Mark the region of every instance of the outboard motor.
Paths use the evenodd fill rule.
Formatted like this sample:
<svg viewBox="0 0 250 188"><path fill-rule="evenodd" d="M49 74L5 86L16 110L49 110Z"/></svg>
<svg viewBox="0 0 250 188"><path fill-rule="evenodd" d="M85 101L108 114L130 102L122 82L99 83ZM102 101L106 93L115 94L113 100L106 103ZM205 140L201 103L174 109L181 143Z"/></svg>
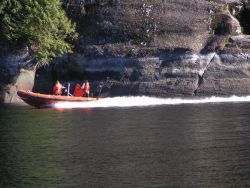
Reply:
<svg viewBox="0 0 250 188"><path fill-rule="evenodd" d="M96 94L97 98L99 98L102 90L103 88L103 82L100 82L100 83L96 89Z"/></svg>

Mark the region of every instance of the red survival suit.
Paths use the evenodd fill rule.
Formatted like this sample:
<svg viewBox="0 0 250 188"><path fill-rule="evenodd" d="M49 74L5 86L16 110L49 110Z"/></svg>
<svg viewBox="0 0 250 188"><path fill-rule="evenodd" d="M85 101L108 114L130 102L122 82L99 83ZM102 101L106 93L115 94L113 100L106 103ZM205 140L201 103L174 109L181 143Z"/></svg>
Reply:
<svg viewBox="0 0 250 188"><path fill-rule="evenodd" d="M83 93L84 95L89 96L90 92L90 86L88 81L86 81L83 88Z"/></svg>
<svg viewBox="0 0 250 188"><path fill-rule="evenodd" d="M77 97L83 97L83 91L80 85L78 83L75 85L74 96Z"/></svg>
<svg viewBox="0 0 250 188"><path fill-rule="evenodd" d="M61 85L59 81L58 80L53 88L54 94L55 95L61 95L62 93L63 86Z"/></svg>

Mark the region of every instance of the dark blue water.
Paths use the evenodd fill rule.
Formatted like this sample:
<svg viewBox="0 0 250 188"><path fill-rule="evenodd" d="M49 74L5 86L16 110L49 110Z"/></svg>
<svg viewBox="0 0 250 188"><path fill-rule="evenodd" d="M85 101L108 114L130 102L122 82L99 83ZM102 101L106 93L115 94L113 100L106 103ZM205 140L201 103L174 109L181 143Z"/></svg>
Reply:
<svg viewBox="0 0 250 188"><path fill-rule="evenodd" d="M57 109L37 109L27 106L0 106L0 188L18 187L22 188L33 187L39 188L72 187L103 188L133 187L250 187L250 103L233 103L231 104L197 104L153 106L149 107L111 108L67 109L63 110Z"/></svg>

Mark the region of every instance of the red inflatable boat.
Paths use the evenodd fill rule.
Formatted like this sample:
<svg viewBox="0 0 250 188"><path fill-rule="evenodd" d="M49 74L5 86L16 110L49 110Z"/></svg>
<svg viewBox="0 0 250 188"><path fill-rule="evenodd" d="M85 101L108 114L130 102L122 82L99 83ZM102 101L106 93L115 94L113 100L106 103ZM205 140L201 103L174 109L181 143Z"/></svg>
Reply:
<svg viewBox="0 0 250 188"><path fill-rule="evenodd" d="M28 104L32 106L40 108L41 107L49 107L54 104L61 102L82 102L93 101L98 100L98 98L90 97L83 97L65 96L52 95L36 93L30 91L24 90L18 90L17 93L18 96L24 101Z"/></svg>

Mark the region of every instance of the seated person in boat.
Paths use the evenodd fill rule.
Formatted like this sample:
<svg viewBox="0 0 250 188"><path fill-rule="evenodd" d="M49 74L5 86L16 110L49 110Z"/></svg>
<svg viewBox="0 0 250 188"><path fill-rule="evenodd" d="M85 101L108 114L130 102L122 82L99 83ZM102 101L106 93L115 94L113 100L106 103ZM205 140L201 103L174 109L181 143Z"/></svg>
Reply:
<svg viewBox="0 0 250 188"><path fill-rule="evenodd" d="M62 95L63 88L64 88L60 82L58 81L57 80L53 88L54 94L55 95Z"/></svg>
<svg viewBox="0 0 250 188"><path fill-rule="evenodd" d="M83 91L79 83L76 83L74 92L74 96L77 97L83 97Z"/></svg>
<svg viewBox="0 0 250 188"><path fill-rule="evenodd" d="M83 82L82 88L83 92L83 96L88 97L89 97L90 91L90 86L88 80L86 80L84 84Z"/></svg>

